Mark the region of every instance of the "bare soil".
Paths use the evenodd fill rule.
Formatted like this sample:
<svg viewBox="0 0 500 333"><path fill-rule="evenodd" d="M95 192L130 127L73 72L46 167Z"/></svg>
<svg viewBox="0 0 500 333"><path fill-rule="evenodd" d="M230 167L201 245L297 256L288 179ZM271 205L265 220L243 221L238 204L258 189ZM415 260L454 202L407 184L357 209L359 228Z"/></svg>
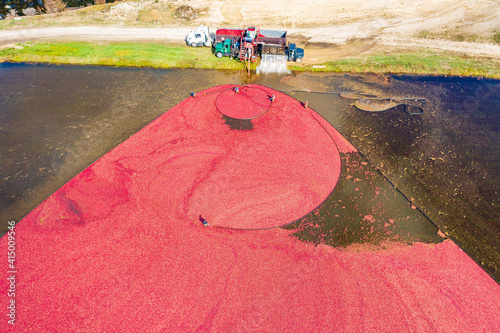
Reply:
<svg viewBox="0 0 500 333"><path fill-rule="evenodd" d="M192 0L168 1L156 0L118 1L112 4L63 13L46 15L44 19L23 18L24 22L0 30L0 47L26 41L44 39L111 40L115 41L134 40L151 40L178 43L182 43L186 34L199 24L208 25L212 31L221 26L258 26L262 28L287 30L290 39L306 49L305 64L315 64L343 58L354 57L376 52L433 50L439 52L451 52L470 57L483 57L500 59L500 45L497 40L500 33L500 0L428 0L424 1L390 0L314 0L302 1L280 0L269 1L259 0L216 0L212 1ZM175 17L174 12L182 6L193 8L197 15L184 18ZM54 27L52 23L65 26Z"/></svg>

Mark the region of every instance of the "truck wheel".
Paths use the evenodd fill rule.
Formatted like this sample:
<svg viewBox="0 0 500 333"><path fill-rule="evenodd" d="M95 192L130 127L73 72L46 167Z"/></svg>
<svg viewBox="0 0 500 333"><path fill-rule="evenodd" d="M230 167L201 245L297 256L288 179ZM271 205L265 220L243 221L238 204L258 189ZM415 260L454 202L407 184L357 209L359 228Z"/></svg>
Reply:
<svg viewBox="0 0 500 333"><path fill-rule="evenodd" d="M197 47L197 43L195 42L193 42L189 45L191 45L191 47Z"/></svg>
<svg viewBox="0 0 500 333"><path fill-rule="evenodd" d="M300 58L296 58L295 61L297 63L301 63L302 59L303 58L298 57Z"/></svg>
<svg viewBox="0 0 500 333"><path fill-rule="evenodd" d="M222 52L218 51L217 53L216 51L216 57L221 58L223 56Z"/></svg>

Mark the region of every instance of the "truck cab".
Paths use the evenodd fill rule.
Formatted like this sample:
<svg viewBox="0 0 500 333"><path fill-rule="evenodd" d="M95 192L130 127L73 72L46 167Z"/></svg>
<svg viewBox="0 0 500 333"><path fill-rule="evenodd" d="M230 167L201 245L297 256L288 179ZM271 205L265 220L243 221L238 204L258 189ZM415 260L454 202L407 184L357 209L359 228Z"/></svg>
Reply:
<svg viewBox="0 0 500 333"><path fill-rule="evenodd" d="M196 30L192 31L185 37L185 41L187 45L194 47L203 46L211 47L212 45L212 39L209 32L209 28L203 25L200 25Z"/></svg>
<svg viewBox="0 0 500 333"><path fill-rule="evenodd" d="M225 40L215 45L214 52L217 57L220 58L224 56L233 56L233 41L230 39L225 39Z"/></svg>
<svg viewBox="0 0 500 333"><path fill-rule="evenodd" d="M287 50L288 61L294 61L298 63L300 63L301 62L303 57L304 57L304 50L301 48L297 48L295 44L296 43L290 43Z"/></svg>

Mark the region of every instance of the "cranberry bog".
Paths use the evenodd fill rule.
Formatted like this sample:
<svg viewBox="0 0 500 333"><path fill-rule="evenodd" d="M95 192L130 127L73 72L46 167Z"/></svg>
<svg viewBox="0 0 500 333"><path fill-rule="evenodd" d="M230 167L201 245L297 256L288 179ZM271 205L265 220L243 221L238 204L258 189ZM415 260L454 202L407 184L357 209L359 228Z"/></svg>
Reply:
<svg viewBox="0 0 500 333"><path fill-rule="evenodd" d="M275 90L259 85L223 85L200 91L171 109L77 175L33 210L0 240L1 248L15 247L15 260L1 263L3 280L0 298L7 315L0 324L2 331L50 331L239 332L302 331L306 332L457 331L494 332L499 326L500 286L453 242L440 236L439 230L380 175L342 135L308 105ZM346 209L357 224L344 225ZM363 229L364 240L376 245L361 244L355 236ZM199 221L200 215L209 222L208 228ZM311 241L311 237L326 240L319 243Z"/></svg>

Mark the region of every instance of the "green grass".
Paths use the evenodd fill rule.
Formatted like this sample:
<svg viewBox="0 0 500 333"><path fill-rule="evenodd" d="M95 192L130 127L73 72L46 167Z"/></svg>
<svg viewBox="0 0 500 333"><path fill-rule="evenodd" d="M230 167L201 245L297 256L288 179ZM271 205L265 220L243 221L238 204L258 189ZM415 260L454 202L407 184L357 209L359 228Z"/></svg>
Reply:
<svg viewBox="0 0 500 333"><path fill-rule="evenodd" d="M218 69L234 69L239 70L244 68L243 63L226 58L219 59L212 54L210 48L192 48L184 46L144 43L113 43L97 44L86 42L67 42L65 43L42 43L24 44L22 48L10 48L0 50L0 61L23 62L38 62L64 64L79 64L104 65L122 67L144 67L167 68L195 68Z"/></svg>
<svg viewBox="0 0 500 333"><path fill-rule="evenodd" d="M494 33L492 37L492 40L496 43L500 44L500 31L495 33Z"/></svg>
<svg viewBox="0 0 500 333"><path fill-rule="evenodd" d="M66 42L62 43L50 42L37 42L0 50L0 61L23 62L40 62L47 63L104 65L122 67L188 68L220 69L241 70L245 68L244 64L236 60L225 58L219 59L212 54L210 48L192 48L187 46L149 43L110 43ZM500 79L500 62L495 60L468 58L421 51L412 53L388 54L373 55L357 58L344 59L323 64L324 68L319 68L298 64L290 64L289 69L296 71L373 73L417 74L486 77ZM257 64L252 64L253 69Z"/></svg>
<svg viewBox="0 0 500 333"><path fill-rule="evenodd" d="M407 53L374 55L357 58L343 59L336 61L323 64L326 68L313 68L313 66L303 66L299 65L289 66L293 71L335 72L372 73L415 74L441 75L458 76L471 76L495 78L500 78L500 62L495 60L469 58L452 55L445 55L431 52Z"/></svg>

